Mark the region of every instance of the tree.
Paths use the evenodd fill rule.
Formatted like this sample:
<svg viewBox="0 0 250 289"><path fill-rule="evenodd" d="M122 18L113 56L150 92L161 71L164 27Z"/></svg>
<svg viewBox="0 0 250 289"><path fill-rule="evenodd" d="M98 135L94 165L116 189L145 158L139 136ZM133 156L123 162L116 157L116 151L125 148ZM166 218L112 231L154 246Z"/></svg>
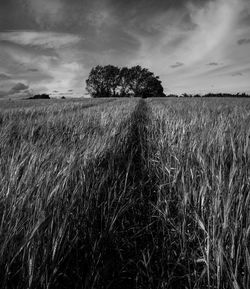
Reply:
<svg viewBox="0 0 250 289"><path fill-rule="evenodd" d="M130 89L134 95L134 96L149 97L160 97L165 96L163 92L163 88L160 81L158 76L154 76L154 74L147 69L140 66L133 66L129 71L129 78L128 82L129 82Z"/></svg>
<svg viewBox="0 0 250 289"><path fill-rule="evenodd" d="M120 69L119 77L119 81L120 95L122 97L128 96L130 91L129 81L130 77L130 69L126 67L124 67Z"/></svg>
<svg viewBox="0 0 250 289"><path fill-rule="evenodd" d="M93 97L114 97L118 96L122 97L126 96L145 97L149 97L166 96L163 92L163 88L160 81L158 76L156 76L151 72L149 70L138 65L131 68L124 67L120 69L118 67L110 65L104 66L99 65L91 70L89 77L86 81L86 88L89 94Z"/></svg>
<svg viewBox="0 0 250 289"><path fill-rule="evenodd" d="M152 76L148 78L147 81L143 94L144 94L144 97L162 97L166 96L163 91L164 91L163 87L162 86L158 76L154 77L155 76Z"/></svg>
<svg viewBox="0 0 250 289"><path fill-rule="evenodd" d="M86 81L86 88L89 94L93 97L112 97L116 96L117 90L119 83L119 68L111 65L105 66L101 66L99 65L94 68L91 71L87 80Z"/></svg>
<svg viewBox="0 0 250 289"><path fill-rule="evenodd" d="M109 96L114 97L118 94L118 91L117 91L119 83L119 78L120 70L118 67L110 65L103 67L105 83L106 83L106 89L108 92Z"/></svg>
<svg viewBox="0 0 250 289"><path fill-rule="evenodd" d="M135 97L137 96L141 96L144 92L146 92L147 85L147 81L152 77L153 77L153 73L142 67L138 65L129 69L129 77L128 81L129 87Z"/></svg>
<svg viewBox="0 0 250 289"><path fill-rule="evenodd" d="M105 97L107 93L106 89L105 88L105 78L104 71L102 66L99 65L94 68L92 68L91 73L90 71L89 77L86 81L86 88L88 92L91 96L95 98L98 97Z"/></svg>

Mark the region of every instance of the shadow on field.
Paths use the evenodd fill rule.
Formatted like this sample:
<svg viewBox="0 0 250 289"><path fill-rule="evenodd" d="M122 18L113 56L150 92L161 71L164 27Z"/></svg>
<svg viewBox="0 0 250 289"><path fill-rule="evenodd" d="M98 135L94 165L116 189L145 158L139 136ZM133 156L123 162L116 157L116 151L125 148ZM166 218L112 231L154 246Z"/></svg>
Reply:
<svg viewBox="0 0 250 289"><path fill-rule="evenodd" d="M157 200L157 178L154 171L150 168L149 161L150 155L154 154L154 143L148 139L150 135L148 129L151 123L151 112L145 100L140 100L130 119L120 125L120 131L128 129L127 138L125 142L118 145L117 149L111 149L92 164L93 168L89 170L89 178L93 178L99 181L91 186L91 191L82 207L89 205L79 222L79 242L72 250L70 255L62 265L63 272L57 279L58 286L52 288L119 288L123 289L138 288L190 288L188 273L189 268L185 268L186 262L174 254L181 249L177 247L179 236L173 232L172 227L164 224L155 212ZM177 217L177 200L172 202L171 208L173 220ZM119 141L119 132L114 141L114 148ZM73 267L78 269L77 275L73 274Z"/></svg>
<svg viewBox="0 0 250 289"><path fill-rule="evenodd" d="M68 233L73 241L71 250L58 268L58 272L50 282L48 288L135 288L141 284L149 284L147 272L143 272L144 268L143 259L152 248L152 222L150 221L151 205L154 201L154 184L155 180L150 178L147 166L148 153L147 132L147 126L150 122L150 111L145 101L141 100L129 119L121 124L119 131L128 130L127 138L124 143L117 144L120 140L119 132L115 137L114 146L101 157L89 165L85 175L86 179L99 180L83 188L83 194L75 202L71 220L72 226ZM78 220L73 220L76 215Z"/></svg>
<svg viewBox="0 0 250 289"><path fill-rule="evenodd" d="M64 193L52 201L48 201L44 218L26 242L8 264L8 268L0 266L0 273L4 272L3 288L97 288L121 289L142 288L190 288L187 275L188 271L185 260L181 261L175 254L179 236L172 233L172 228L162 221L157 214L156 208L158 195L157 177L149 162L156 149L149 127L151 126L152 113L145 100L140 100L130 118L121 124L117 133L114 137L113 146L100 157L83 166L80 158L71 168L70 175L65 186ZM177 200L172 209L173 220L177 217ZM23 263L29 260L28 266Z"/></svg>

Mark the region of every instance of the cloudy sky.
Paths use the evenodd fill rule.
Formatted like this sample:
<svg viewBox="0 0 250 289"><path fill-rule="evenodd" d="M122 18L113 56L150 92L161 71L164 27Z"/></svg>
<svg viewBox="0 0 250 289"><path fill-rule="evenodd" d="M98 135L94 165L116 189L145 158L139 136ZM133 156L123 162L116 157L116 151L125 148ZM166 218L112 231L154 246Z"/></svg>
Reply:
<svg viewBox="0 0 250 289"><path fill-rule="evenodd" d="M149 69L161 78L166 93L246 92L250 93L250 0L244 0L62 0L0 0L0 97L11 96L20 96L31 93L39 93L46 92L56 96L83 96L85 92L85 81L91 68L96 65L111 64L121 66L131 66L139 64Z"/></svg>

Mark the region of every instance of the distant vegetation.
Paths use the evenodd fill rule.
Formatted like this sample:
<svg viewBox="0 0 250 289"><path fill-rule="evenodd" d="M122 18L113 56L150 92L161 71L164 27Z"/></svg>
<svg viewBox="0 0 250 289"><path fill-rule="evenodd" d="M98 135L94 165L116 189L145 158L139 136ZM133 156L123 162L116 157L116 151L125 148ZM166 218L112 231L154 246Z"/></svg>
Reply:
<svg viewBox="0 0 250 289"><path fill-rule="evenodd" d="M179 97L190 98L195 97L193 98L198 98L202 97L207 98L211 97L218 98L218 97L221 98L233 97L244 98L250 97L250 95L249 95L245 93L238 93L234 94L226 93L208 93L203 95L197 94L189 94L185 93L180 96L178 95L168 95L168 97Z"/></svg>
<svg viewBox="0 0 250 289"><path fill-rule="evenodd" d="M98 65L92 69L86 82L86 89L91 96L95 98L98 97L130 97L130 96L147 98L148 97L160 97L165 96L159 77L155 75L147 69L140 66L136 66L129 68L126 67L120 68L111 65L103 66Z"/></svg>
<svg viewBox="0 0 250 289"><path fill-rule="evenodd" d="M50 96L47 94L39 94L35 95L31 97L28 98L30 99L50 99Z"/></svg>

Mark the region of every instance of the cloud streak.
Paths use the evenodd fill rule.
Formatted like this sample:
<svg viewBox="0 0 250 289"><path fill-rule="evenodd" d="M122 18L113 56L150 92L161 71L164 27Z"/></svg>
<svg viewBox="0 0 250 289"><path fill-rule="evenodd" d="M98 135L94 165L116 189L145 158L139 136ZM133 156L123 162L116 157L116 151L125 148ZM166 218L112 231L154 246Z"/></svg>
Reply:
<svg viewBox="0 0 250 289"><path fill-rule="evenodd" d="M171 65L171 68L178 68L184 66L184 63L180 62L176 62L175 64Z"/></svg>
<svg viewBox="0 0 250 289"><path fill-rule="evenodd" d="M30 15L39 26L44 29L49 28L55 27L56 24L60 24L63 20L63 4L61 0L42 0L44 1L36 0L24 0L24 3L28 9Z"/></svg>
<svg viewBox="0 0 250 289"><path fill-rule="evenodd" d="M11 76L7 74L3 73L0 73L0 81L10 80L11 78Z"/></svg>
<svg viewBox="0 0 250 289"><path fill-rule="evenodd" d="M27 31L15 31L13 32L4 32L0 33L0 42L4 41L25 46L39 46L45 48L52 48L56 49L57 48L66 47L77 43L80 42L81 38L80 36L64 33L45 32Z"/></svg>
<svg viewBox="0 0 250 289"><path fill-rule="evenodd" d="M30 87L27 85L22 83L18 83L12 87L10 91L10 94L18 93L28 89Z"/></svg>
<svg viewBox="0 0 250 289"><path fill-rule="evenodd" d="M218 66L220 64L217 62L211 62L206 65L210 66Z"/></svg>
<svg viewBox="0 0 250 289"><path fill-rule="evenodd" d="M231 75L233 76L242 76L244 74L241 72L236 72Z"/></svg>
<svg viewBox="0 0 250 289"><path fill-rule="evenodd" d="M248 39L249 38L244 38L239 40L238 39L238 44L241 45L243 45L250 44L250 38Z"/></svg>

